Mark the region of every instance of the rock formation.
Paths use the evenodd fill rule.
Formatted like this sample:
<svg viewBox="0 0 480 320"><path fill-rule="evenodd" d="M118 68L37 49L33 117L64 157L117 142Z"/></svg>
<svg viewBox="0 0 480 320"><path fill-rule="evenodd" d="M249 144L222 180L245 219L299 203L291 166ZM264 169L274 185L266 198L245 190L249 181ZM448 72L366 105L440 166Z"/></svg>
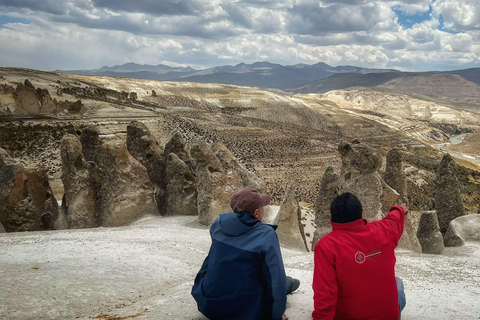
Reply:
<svg viewBox="0 0 480 320"><path fill-rule="evenodd" d="M434 182L436 187L435 192L435 208L437 212L440 230L444 235L451 221L456 218L464 215L464 210L463 201L460 194L459 187L459 183L455 171L455 163L450 154L445 154L442 159L436 176Z"/></svg>
<svg viewBox="0 0 480 320"><path fill-rule="evenodd" d="M5 229L1 223L0 224L0 233L5 233L6 232Z"/></svg>
<svg viewBox="0 0 480 320"><path fill-rule="evenodd" d="M81 100L76 100L78 101L73 102L66 100L64 101L58 101L57 104L62 110L66 110L70 114L79 114L81 115L85 113L85 107Z"/></svg>
<svg viewBox="0 0 480 320"><path fill-rule="evenodd" d="M294 190L291 185L287 190L285 198L275 219L274 224L278 225L277 234L280 242L288 247L309 252L305 237L303 225L301 223L301 209L298 201L296 198Z"/></svg>
<svg viewBox="0 0 480 320"><path fill-rule="evenodd" d="M440 254L444 251L444 246L443 237L439 229L439 225L436 212L434 211L427 211L422 214L417 232L417 236L422 248L422 253L435 254Z"/></svg>
<svg viewBox="0 0 480 320"><path fill-rule="evenodd" d="M346 143L341 143L338 149L342 158L342 168L340 178L340 183L339 194L349 192L357 196L362 204L363 210L363 217L369 221L379 220L388 213L391 206L399 203L399 193L393 189L383 180L378 172L382 162L380 156L370 147L355 140L355 143L350 144ZM420 253L421 248L415 233L415 229L413 224L408 218L406 220L404 232L399 242L400 246ZM391 155L390 158L394 158L398 168L398 158Z"/></svg>
<svg viewBox="0 0 480 320"><path fill-rule="evenodd" d="M61 111L56 105L56 104L49 94L48 90L39 88L37 89L26 79L24 85L18 85L15 92L15 100L17 107L22 109L28 114L36 115L43 114L48 114L55 113Z"/></svg>
<svg viewBox="0 0 480 320"><path fill-rule="evenodd" d="M174 153L170 153L167 158L166 175L167 195L168 193L166 212L167 215L198 215L196 182L195 178L186 164Z"/></svg>
<svg viewBox="0 0 480 320"><path fill-rule="evenodd" d="M99 169L94 162L86 162L82 153L82 145L79 139L75 135L68 134L63 137L61 144L62 174L62 180L65 190L65 194L62 202L63 210L66 217L66 228L85 228L96 227L100 225L100 192L102 180L102 175ZM59 226L64 223L59 222Z"/></svg>
<svg viewBox="0 0 480 320"><path fill-rule="evenodd" d="M16 161L4 150L0 148L0 222L7 232L22 231L52 230L58 215L58 205L49 184L46 171L41 168L35 169L26 168L20 163Z"/></svg>
<svg viewBox="0 0 480 320"><path fill-rule="evenodd" d="M158 210L154 196L154 187L149 179L147 169L129 153L125 144L104 143L99 139L99 130L93 127L88 127L82 131L81 139L83 151L86 160L95 162L103 173L102 187L100 192L101 206L100 224L103 226L117 226L124 225L137 219L145 215L154 214L158 214Z"/></svg>
<svg viewBox="0 0 480 320"><path fill-rule="evenodd" d="M469 214L471 215L462 216L455 219L451 221L448 228L444 238L444 242L445 246L450 247L460 246L464 245L465 241L480 241L480 214Z"/></svg>
<svg viewBox="0 0 480 320"><path fill-rule="evenodd" d="M214 151L204 140L197 140L192 146L190 151L194 164L195 162L196 186L198 194L197 199L199 222L206 225L210 224L222 213L231 211L230 205L230 201L233 195L240 190L249 187L256 188L261 192L264 188L264 183L254 174L248 171L223 144L217 142L214 146ZM168 147L169 151L174 149Z"/></svg>
<svg viewBox="0 0 480 320"><path fill-rule="evenodd" d="M179 158L181 160L191 169L189 170L195 170L195 166L190 153L183 138L180 133L176 132L168 142L165 146L165 154L166 158L170 153L176 154Z"/></svg>
<svg viewBox="0 0 480 320"><path fill-rule="evenodd" d="M213 150L215 155L219 160L229 179L231 184L237 186L241 189L249 187L253 188L260 192L262 192L265 188L264 182L260 179L253 173L247 170L243 165L239 163L238 159L230 152L224 144L220 142L216 142L213 146Z"/></svg>
<svg viewBox="0 0 480 320"><path fill-rule="evenodd" d="M339 194L349 192L357 196L363 207L363 217L369 221L377 220L383 217L381 205L381 197L383 193L382 180L377 171L380 167L382 162L380 156L375 153L373 149L366 145L361 143L350 144L348 143L341 143L338 148L340 154L342 159L342 167L339 181L340 183Z"/></svg>
<svg viewBox="0 0 480 320"><path fill-rule="evenodd" d="M230 204L230 200L234 193L240 190L240 188L236 189L228 185L228 179L220 162L206 142L202 140L197 140L191 148L191 153L196 163L197 193L198 191L197 201L199 222L205 225L209 225L222 213L231 211Z"/></svg>
<svg viewBox="0 0 480 320"><path fill-rule="evenodd" d="M401 197L400 201L407 204L407 190L406 177L402 165L403 157L402 153L399 149L395 148L388 152L386 159L386 168L385 173L383 177L384 181L391 187L398 192Z"/></svg>
<svg viewBox="0 0 480 320"><path fill-rule="evenodd" d="M127 148L131 155L143 165L147 169L149 178L155 186L155 197L158 208L161 215L165 215L167 211L167 185L165 179L166 159L164 159L164 153L158 141L151 135L147 126L140 122L132 122L127 127L127 140L126 142Z"/></svg>
<svg viewBox="0 0 480 320"><path fill-rule="evenodd" d="M315 206L315 220L316 228L313 239L312 244L312 252L316 244L321 237L327 233L331 231L330 216L330 205L331 203L337 195L337 190L339 186L339 179L338 175L334 172L333 167L329 166L325 171L318 191L318 195L317 200Z"/></svg>

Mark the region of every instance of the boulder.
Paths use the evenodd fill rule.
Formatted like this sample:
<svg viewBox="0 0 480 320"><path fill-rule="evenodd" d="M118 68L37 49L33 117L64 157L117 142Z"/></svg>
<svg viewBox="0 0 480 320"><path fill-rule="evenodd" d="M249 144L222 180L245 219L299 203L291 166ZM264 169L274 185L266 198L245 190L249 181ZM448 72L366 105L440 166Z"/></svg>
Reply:
<svg viewBox="0 0 480 320"><path fill-rule="evenodd" d="M149 178L147 169L129 153L125 144L104 143L99 137L98 129L94 127L88 127L82 131L81 138L83 154L87 161L93 161L100 169L103 173L102 185L99 197L101 198L100 223L103 226L119 226L127 224L140 218L146 215L159 214L154 195L155 190Z"/></svg>
<svg viewBox="0 0 480 320"><path fill-rule="evenodd" d="M455 173L455 162L449 154L445 154L442 159L437 174L434 179L435 187L435 208L437 212L438 219L441 233L445 234L451 221L456 218L464 215L464 210L463 201L459 189L459 182Z"/></svg>
<svg viewBox="0 0 480 320"><path fill-rule="evenodd" d="M462 216L451 221L448 228L444 238L444 242L445 246L449 247L462 246L467 241L480 241L480 214L472 214L468 215Z"/></svg>
<svg viewBox="0 0 480 320"><path fill-rule="evenodd" d="M290 248L294 248L303 251L309 251L307 245L303 226L301 223L301 209L298 200L296 199L295 192L291 185L287 190L285 198L275 219L273 224L278 225L277 233L280 243Z"/></svg>
<svg viewBox="0 0 480 320"><path fill-rule="evenodd" d="M161 215L165 215L167 212L167 185L165 180L166 160L164 157L164 153L159 143L150 132L147 126L140 122L131 122L127 127L127 138L126 142L127 148L131 155L143 165L147 169L149 178L156 188L155 197L158 208Z"/></svg>
<svg viewBox="0 0 480 320"><path fill-rule="evenodd" d="M403 168L403 154L399 149L395 148L388 152L386 159L386 168L385 173L383 177L385 183L398 192L400 196L400 201L407 204L407 188L406 177Z"/></svg>
<svg viewBox="0 0 480 320"><path fill-rule="evenodd" d="M58 214L58 205L49 184L46 170L40 167L36 169L26 168L14 159L4 150L0 148L0 222L7 232L24 231L53 230Z"/></svg>
<svg viewBox="0 0 480 320"><path fill-rule="evenodd" d="M0 233L5 233L6 232L5 229L1 223L0 224Z"/></svg>
<svg viewBox="0 0 480 320"><path fill-rule="evenodd" d="M166 173L167 173L166 177L167 193L168 194L166 215L198 215L196 182L195 178L186 164L174 153L170 153L167 158Z"/></svg>
<svg viewBox="0 0 480 320"><path fill-rule="evenodd" d="M62 174L62 181L64 186L65 192L62 204L62 213L58 218L63 219L65 213L66 221L66 228L88 228L100 226L100 207L101 205L99 197L103 177L101 172L94 162L86 162L82 153L82 145L79 139L74 135L68 134L63 137L61 144ZM65 225L58 221L58 227Z"/></svg>
<svg viewBox="0 0 480 320"><path fill-rule="evenodd" d="M224 144L220 142L216 142L213 146L213 150L215 155L220 162L231 183L232 184L240 189L250 187L255 189L260 192L263 192L265 188L265 183L257 176L252 172L246 169L237 159L232 152L230 152Z"/></svg>
<svg viewBox="0 0 480 320"><path fill-rule="evenodd" d="M198 193L197 198L198 214L200 224L209 225L218 218L219 214L231 211L230 201L234 193L240 190L241 188L236 189L228 184L228 179L222 165L206 142L202 140L196 140L191 148L191 153L196 165L196 188Z"/></svg>
<svg viewBox="0 0 480 320"><path fill-rule="evenodd" d="M425 211L421 216L417 233L417 236L422 248L422 253L435 254L441 254L444 250L444 246L443 237L440 231L439 226L437 215L436 211Z"/></svg>
<svg viewBox="0 0 480 320"><path fill-rule="evenodd" d="M330 206L335 197L339 194L337 192L339 185L339 177L334 171L333 167L329 166L325 171L320 186L318 190L318 194L315 206L315 221L316 229L313 237L312 246L312 252L316 244L321 237L327 233L331 231L330 216Z"/></svg>

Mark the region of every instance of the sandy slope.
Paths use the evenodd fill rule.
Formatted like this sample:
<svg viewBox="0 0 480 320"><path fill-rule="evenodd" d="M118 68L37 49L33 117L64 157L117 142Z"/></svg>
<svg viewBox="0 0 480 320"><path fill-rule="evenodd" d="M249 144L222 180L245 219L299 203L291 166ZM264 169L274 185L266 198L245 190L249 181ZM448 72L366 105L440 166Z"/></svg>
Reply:
<svg viewBox="0 0 480 320"><path fill-rule="evenodd" d="M143 219L130 227L0 234L0 319L134 319L182 319L204 319L198 312L189 291L194 277L207 253L210 243L208 228L198 224L195 217L156 217ZM480 244L470 244L460 248L449 248L444 255L438 256L417 254L405 251L398 252L397 274L405 280L407 299L407 306L402 316L403 320L437 319L480 319ZM310 319L312 308L312 296L311 283L313 264L313 254L282 248L287 274L301 279L302 284L299 290L289 297L287 313L292 320Z"/></svg>

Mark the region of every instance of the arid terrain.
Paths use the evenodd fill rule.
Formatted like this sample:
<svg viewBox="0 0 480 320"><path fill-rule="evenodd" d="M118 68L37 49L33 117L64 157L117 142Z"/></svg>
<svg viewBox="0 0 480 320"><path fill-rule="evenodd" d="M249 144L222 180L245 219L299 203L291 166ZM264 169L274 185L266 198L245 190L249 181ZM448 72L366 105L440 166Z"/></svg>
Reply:
<svg viewBox="0 0 480 320"><path fill-rule="evenodd" d="M287 185L295 185L301 201L313 204L316 197L316 189L327 166L340 167L337 145L342 141L357 139L375 148L384 156L392 147L400 147L419 156L439 160L442 152L430 146L447 142L450 135L475 132L480 126L477 108L437 103L400 94L393 94L370 90L341 90L324 94L290 95L253 88L218 84L203 84L61 74L14 68L0 68L0 84L14 88L28 79L34 87L48 90L51 99L73 103L80 100L84 108L80 113L61 110L53 113L27 112L18 107L5 88L0 95L0 146L29 165L41 165L48 168L56 197L60 200L62 193L59 147L60 140L64 133L78 131L90 124L99 125L103 139L125 139L127 124L134 120L143 121L161 143L165 144L175 132L180 132L188 143L199 137L211 142L221 141L250 169L256 171L267 184L267 190L277 204L281 201ZM474 213L478 207L478 195L468 194L466 204ZM476 160L480 159L480 148L470 145L462 150ZM479 171L473 162L460 160L471 169ZM474 177L472 186L478 186L478 181ZM470 134L464 140L470 142Z"/></svg>
<svg viewBox="0 0 480 320"><path fill-rule="evenodd" d="M447 180L443 180L445 198L450 197L451 182L457 184L456 197L461 213L478 215L480 198L480 118L475 105L439 102L410 95L363 88L336 90L320 94L295 94L222 84L204 84L65 74L14 68L0 68L0 147L27 166L45 168L56 200L61 201L65 191L62 181L62 159L74 153L74 141L86 155L93 140L80 140L99 130L99 138L106 144L125 144L128 124L139 121L129 129L148 127L149 135L140 134L137 141L157 139L162 150L176 133L190 146L199 138L209 143L222 142L249 169L262 178L273 201L266 214L271 222L279 209L288 187L293 186L301 206L302 216L297 225L304 224L307 247L311 244L315 231L317 198L326 168L331 166L330 172L341 173L342 161L349 161L349 175L358 173L355 168L365 166L354 161L374 160L375 173L369 174L380 183L387 175L386 156L393 147L401 150L402 158L399 167L406 185L406 197L411 211L406 228L410 236L416 237L423 211L435 209L438 180L445 152L455 157L447 167ZM35 319L203 319L190 294L193 279L208 251L210 240L208 228L195 216L158 216L149 214L129 225L123 224L118 228L96 227L85 229L50 228L46 231L0 233L0 302L0 318L16 320ZM401 315L403 320L420 320L477 319L480 312L478 305L479 257L478 237L472 236L463 246L442 250L442 254L423 254L403 247L397 251L396 274L404 279L408 306ZM313 254L281 243L287 274L302 280L301 288L288 298L286 314L292 319L310 319L312 308L312 289ZM96 164L88 160L88 167L82 155L70 163L73 171L86 171ZM354 155L339 154L339 145L350 141ZM69 132L71 144L61 143L62 137ZM71 209L62 202L61 213ZM123 161L114 157L112 167ZM367 147L377 153L361 153ZM376 194L375 205L380 204L380 194ZM2 153L2 161L13 161ZM30 192L20 185L17 191ZM369 188L362 184L357 191ZM28 202L29 196L18 202Z"/></svg>

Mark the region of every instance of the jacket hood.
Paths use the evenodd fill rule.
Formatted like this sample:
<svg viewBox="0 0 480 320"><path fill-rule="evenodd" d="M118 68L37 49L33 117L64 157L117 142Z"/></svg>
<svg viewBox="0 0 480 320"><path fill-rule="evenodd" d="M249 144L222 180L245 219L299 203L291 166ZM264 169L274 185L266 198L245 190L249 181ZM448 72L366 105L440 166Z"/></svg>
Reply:
<svg viewBox="0 0 480 320"><path fill-rule="evenodd" d="M219 220L220 230L225 234L232 236L238 236L247 232L258 226L258 225L263 223L246 212L238 212L236 213L228 213L220 214Z"/></svg>

